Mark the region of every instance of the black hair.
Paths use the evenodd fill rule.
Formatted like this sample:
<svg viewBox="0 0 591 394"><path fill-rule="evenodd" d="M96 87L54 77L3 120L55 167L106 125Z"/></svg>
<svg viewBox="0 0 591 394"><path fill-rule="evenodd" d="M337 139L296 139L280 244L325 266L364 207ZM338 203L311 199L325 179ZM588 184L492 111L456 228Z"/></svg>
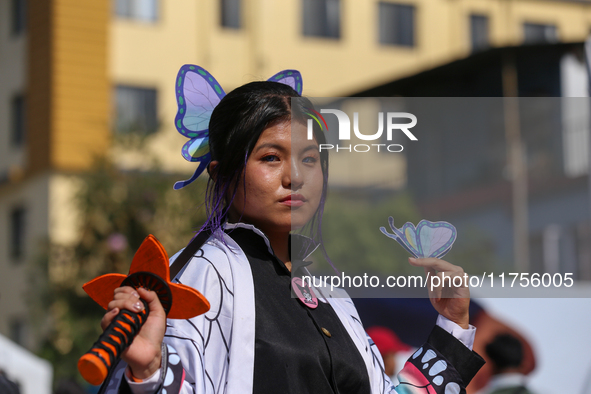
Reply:
<svg viewBox="0 0 591 394"><path fill-rule="evenodd" d="M512 335L508 334L500 334L495 337L492 342L486 345L485 349L486 353L491 360L494 368L496 372L501 372L506 369L519 367L521 365L523 358L523 347L520 340Z"/></svg>

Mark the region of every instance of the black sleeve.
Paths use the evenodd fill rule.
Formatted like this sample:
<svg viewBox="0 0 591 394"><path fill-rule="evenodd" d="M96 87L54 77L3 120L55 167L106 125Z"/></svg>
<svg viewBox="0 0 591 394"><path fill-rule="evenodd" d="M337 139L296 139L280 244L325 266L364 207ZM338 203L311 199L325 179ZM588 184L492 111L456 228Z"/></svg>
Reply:
<svg viewBox="0 0 591 394"><path fill-rule="evenodd" d="M475 375L485 363L484 359L475 352L469 349L460 341L441 327L435 326L428 339L427 343L434 347L457 371L467 386Z"/></svg>
<svg viewBox="0 0 591 394"><path fill-rule="evenodd" d="M457 394L466 392L466 387L485 362L481 356L469 349L459 340L439 326L435 326L427 340L408 360L404 368L398 375L400 383L396 390L401 393L430 393L445 394L452 393Z"/></svg>

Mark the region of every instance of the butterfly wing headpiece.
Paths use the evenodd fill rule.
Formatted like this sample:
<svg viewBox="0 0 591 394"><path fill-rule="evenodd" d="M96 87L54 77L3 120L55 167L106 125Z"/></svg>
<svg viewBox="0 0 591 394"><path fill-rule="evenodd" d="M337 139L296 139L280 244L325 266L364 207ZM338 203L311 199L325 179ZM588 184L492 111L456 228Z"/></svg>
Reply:
<svg viewBox="0 0 591 394"><path fill-rule="evenodd" d="M207 167L211 160L211 154L209 150L209 122L214 109L226 94L216 79L207 71L199 66L187 64L180 68L175 84L175 88L178 110L175 119L175 126L178 132L189 139L182 147L182 155L186 160L200 163L190 179L174 183L174 189L178 190L193 182ZM302 76L297 70L284 70L271 77L269 81L278 82L290 86L301 95L302 89Z"/></svg>

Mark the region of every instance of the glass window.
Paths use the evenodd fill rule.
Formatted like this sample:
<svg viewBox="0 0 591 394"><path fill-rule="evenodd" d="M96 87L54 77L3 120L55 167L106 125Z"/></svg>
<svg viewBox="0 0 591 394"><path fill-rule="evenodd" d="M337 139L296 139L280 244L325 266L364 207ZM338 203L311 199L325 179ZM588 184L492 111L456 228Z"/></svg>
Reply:
<svg viewBox="0 0 591 394"><path fill-rule="evenodd" d="M540 43L553 43L558 41L557 29L555 25L545 24L524 23L524 42L529 44Z"/></svg>
<svg viewBox="0 0 591 394"><path fill-rule="evenodd" d="M25 0L11 0L11 30L12 34L17 35L24 31L26 26L26 4Z"/></svg>
<svg viewBox="0 0 591 394"><path fill-rule="evenodd" d="M26 325L24 320L17 318L17 319L11 319L9 328L10 332L9 334L12 341L24 347L25 343Z"/></svg>
<svg viewBox="0 0 591 394"><path fill-rule="evenodd" d="M25 218L26 214L25 209L21 207L11 209L13 210L10 213L10 243L9 247L10 253L10 257L15 260L19 260L23 257L24 253L25 235Z"/></svg>
<svg viewBox="0 0 591 394"><path fill-rule="evenodd" d="M13 147L19 147L23 144L25 136L25 103L23 95L18 95L13 98L11 102L10 113L10 142Z"/></svg>
<svg viewBox="0 0 591 394"><path fill-rule="evenodd" d="M303 36L310 36L332 38L340 38L340 0L303 0Z"/></svg>
<svg viewBox="0 0 591 394"><path fill-rule="evenodd" d="M114 7L116 15L123 18L147 22L154 22L158 20L158 0L115 0L115 7Z"/></svg>
<svg viewBox="0 0 591 394"><path fill-rule="evenodd" d="M221 25L228 28L239 29L241 28L241 0L221 0L220 4L221 6Z"/></svg>
<svg viewBox="0 0 591 394"><path fill-rule="evenodd" d="M395 45L411 47L415 46L415 7L411 5L407 5L385 2L380 2L378 11L379 25L379 43L389 45Z"/></svg>
<svg viewBox="0 0 591 394"><path fill-rule="evenodd" d="M124 134L129 133L149 134L156 131L158 127L157 114L157 90L150 88L143 88L121 85L116 87L115 92L115 112L116 116L115 125L116 132Z"/></svg>
<svg viewBox="0 0 591 394"><path fill-rule="evenodd" d="M470 26L471 48L472 51L476 51L485 49L489 47L489 20L487 16L481 15L470 15Z"/></svg>

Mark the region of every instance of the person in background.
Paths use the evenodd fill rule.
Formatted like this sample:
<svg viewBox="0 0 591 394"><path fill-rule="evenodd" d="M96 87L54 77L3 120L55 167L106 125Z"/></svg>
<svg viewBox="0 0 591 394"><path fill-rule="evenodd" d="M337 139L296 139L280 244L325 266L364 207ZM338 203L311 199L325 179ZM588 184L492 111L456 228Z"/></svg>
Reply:
<svg viewBox="0 0 591 394"><path fill-rule="evenodd" d="M523 347L520 340L510 334L498 334L485 348L486 354L491 361L493 369L493 375L488 385L482 392L482 394L533 394L526 386L526 376L520 372L523 359Z"/></svg>
<svg viewBox="0 0 591 394"><path fill-rule="evenodd" d="M366 331L376 345L384 361L384 371L390 378L395 377L395 375L398 371L396 363L396 355L400 352L407 352L411 350L410 346L402 342L394 332L388 328L380 326L374 326L367 329Z"/></svg>

